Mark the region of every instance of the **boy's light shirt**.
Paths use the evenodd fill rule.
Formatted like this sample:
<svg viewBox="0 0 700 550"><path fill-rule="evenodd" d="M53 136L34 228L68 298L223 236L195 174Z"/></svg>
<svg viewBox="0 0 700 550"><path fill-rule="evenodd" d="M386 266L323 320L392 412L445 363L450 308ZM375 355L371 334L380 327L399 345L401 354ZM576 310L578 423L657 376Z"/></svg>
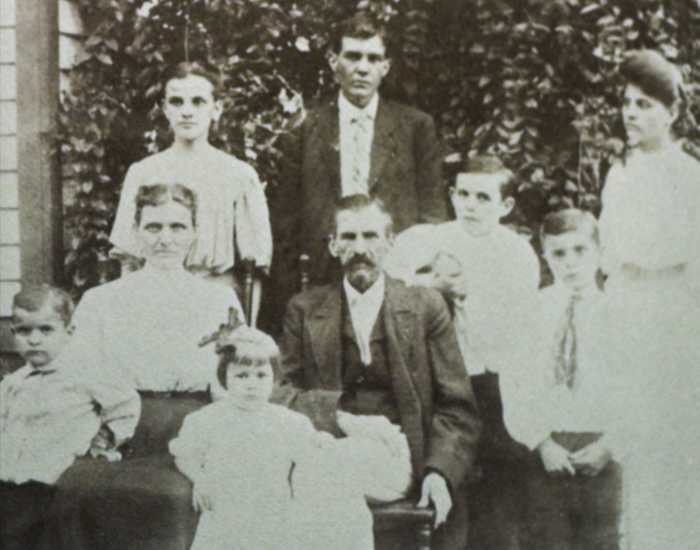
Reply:
<svg viewBox="0 0 700 550"><path fill-rule="evenodd" d="M364 293L360 293L348 282L347 278L343 278L343 285L354 330L362 361L365 366L370 365L372 361L370 343L370 336L384 300L385 284L385 275L381 273L376 282L368 289Z"/></svg>
<svg viewBox="0 0 700 550"><path fill-rule="evenodd" d="M369 182L371 151L374 133L374 126L379 100L377 93L364 108L360 109L349 102L341 92L338 100L341 177L342 197L354 194L369 194ZM355 165L352 161L357 157L357 168L361 171L358 178L352 177ZM362 124L353 123L352 119L362 119Z"/></svg>
<svg viewBox="0 0 700 550"><path fill-rule="evenodd" d="M498 372L511 362L509 344L512 340L511 335L520 329L520 325L525 322L524 314L535 297L540 278L539 263L534 251L526 238L502 226L497 226L490 233L476 237L469 235L461 226L459 220L437 225L436 241L442 250L456 257L461 262L466 284L466 299L455 302L455 326L468 373L472 376L487 371Z"/></svg>
<svg viewBox="0 0 700 550"><path fill-rule="evenodd" d="M386 274L405 281L409 285L428 285L431 275L421 275L416 272L432 265L440 252L446 253L461 262L466 282L466 297L456 301L454 321L458 340L468 374L475 375L487 371L497 372L512 363L512 334L518 332L523 324L527 323L527 313L536 297L540 278L539 261L528 240L500 224L487 234L473 236L466 232L459 220L438 224L422 224L411 227L398 235L385 263Z"/></svg>
<svg viewBox="0 0 700 550"><path fill-rule="evenodd" d="M118 376L111 377L97 368L81 366L69 345L58 358L38 372L27 365L4 378L0 384L0 480L19 484L32 480L52 485L76 459L89 451L92 441L102 424L106 424L114 435L116 445L120 444L133 435L140 415L140 400L135 390L126 386ZM96 411L96 405L100 406L100 415Z"/></svg>
<svg viewBox="0 0 700 550"><path fill-rule="evenodd" d="M606 327L609 317L605 295L593 286L575 302L574 322L577 346L577 370L572 388L563 383L557 384L555 375L558 345L557 336L561 334L560 328L566 321L566 312L572 293L559 283L540 291L537 308L533 313L530 327L523 327L525 348L517 365L500 378L504 407L504 420L509 431L515 439L534 449L554 432L604 432L606 444L614 454L620 454L623 444L615 427L619 415L620 403L624 403L625 380L619 366L615 365L613 349L614 337Z"/></svg>

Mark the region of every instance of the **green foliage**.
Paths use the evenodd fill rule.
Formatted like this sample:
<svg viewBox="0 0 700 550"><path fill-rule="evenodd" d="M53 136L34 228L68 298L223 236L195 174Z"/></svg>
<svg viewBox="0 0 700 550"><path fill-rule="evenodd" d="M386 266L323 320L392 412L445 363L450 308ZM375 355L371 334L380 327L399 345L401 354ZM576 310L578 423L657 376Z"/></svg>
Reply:
<svg viewBox="0 0 700 550"><path fill-rule="evenodd" d="M679 63L695 86L692 97L695 115L700 114L700 11L695 0L372 0L349 1L321 0L79 0L80 10L91 32L85 43L85 56L71 73L72 93L63 97L58 138L64 170L68 245L65 268L77 292L114 275L107 257L109 233L125 171L131 163L168 145L168 128L158 106L163 68L186 57L211 63L221 69L225 112L211 139L218 146L252 163L269 186L286 184L277 180L277 138L294 123L302 98L306 104L334 90L326 54L334 25L360 7L389 25L392 37L393 66L382 93L414 104L434 115L447 149L458 152L487 151L500 155L519 176L519 212L513 221L525 229L533 227L545 212L570 204L597 211L602 169L622 148L619 114L620 85L614 71L625 49L654 46Z"/></svg>

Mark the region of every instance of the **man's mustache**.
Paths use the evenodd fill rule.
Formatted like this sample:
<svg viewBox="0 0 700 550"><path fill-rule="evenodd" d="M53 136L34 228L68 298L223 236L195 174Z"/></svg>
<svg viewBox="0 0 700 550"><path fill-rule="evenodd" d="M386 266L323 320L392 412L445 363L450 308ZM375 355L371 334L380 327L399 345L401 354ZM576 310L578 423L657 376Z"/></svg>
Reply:
<svg viewBox="0 0 700 550"><path fill-rule="evenodd" d="M370 267L375 267L376 265L374 261L369 257L363 254L357 254L350 259L347 264L347 267L354 267L361 264L364 264Z"/></svg>

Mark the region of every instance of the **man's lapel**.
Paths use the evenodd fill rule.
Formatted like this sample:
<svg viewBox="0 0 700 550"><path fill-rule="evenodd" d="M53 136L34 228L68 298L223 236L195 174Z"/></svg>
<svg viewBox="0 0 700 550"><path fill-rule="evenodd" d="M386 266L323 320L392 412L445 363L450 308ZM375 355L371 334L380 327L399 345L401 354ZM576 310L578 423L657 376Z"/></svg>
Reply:
<svg viewBox="0 0 700 550"><path fill-rule="evenodd" d="M413 350L413 344L417 336L415 332L415 314L410 307L411 301L403 285L387 277L384 310L388 360L391 372L393 392L397 402L403 430L409 442L414 467L419 467L423 460L424 438L420 397L415 386L411 371L416 368Z"/></svg>
<svg viewBox="0 0 700 550"><path fill-rule="evenodd" d="M336 390L342 389L341 384L342 350L341 346L342 296L342 286L338 284L329 288L329 293L321 304L308 319L308 335L313 356L319 371L319 376L323 389Z"/></svg>
<svg viewBox="0 0 700 550"><path fill-rule="evenodd" d="M385 162L396 155L396 149L394 141L394 134L399 122L392 110L390 105L385 101L380 99L375 120L373 140L372 139L370 170L369 175L369 189L372 190L380 181Z"/></svg>
<svg viewBox="0 0 700 550"><path fill-rule="evenodd" d="M334 98L323 107L319 117L319 135L322 141L322 153L320 161L328 170L328 181L333 187L339 197L341 191L340 160L340 142L339 115L337 98Z"/></svg>

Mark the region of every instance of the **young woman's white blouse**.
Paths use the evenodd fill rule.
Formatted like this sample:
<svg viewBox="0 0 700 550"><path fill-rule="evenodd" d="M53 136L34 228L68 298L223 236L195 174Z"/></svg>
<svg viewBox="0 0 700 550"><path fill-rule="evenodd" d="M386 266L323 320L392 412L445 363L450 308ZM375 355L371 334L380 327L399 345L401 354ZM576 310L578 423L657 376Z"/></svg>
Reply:
<svg viewBox="0 0 700 550"><path fill-rule="evenodd" d="M600 219L600 230L603 255L603 270L613 278L619 273L623 265L628 264L643 270L662 270L684 264L691 270L700 258L700 163L682 150L680 144L674 144L657 152L651 153L634 152L625 162L614 165L610 170L602 196L603 207Z"/></svg>
<svg viewBox="0 0 700 550"><path fill-rule="evenodd" d="M125 179L110 240L118 248L137 257L141 256L140 246L134 230L135 199L139 186L160 183L180 183L192 189L197 195L197 238L186 260L187 267L207 270L214 274L224 273L234 265L237 250L239 257L254 259L258 267L269 267L272 254L272 241L268 207L263 187L253 167L231 155L210 146L201 155L196 163L183 162L171 148L130 165Z"/></svg>
<svg viewBox="0 0 700 550"><path fill-rule="evenodd" d="M205 391L210 387L218 387L215 374L217 358L212 345L202 348L198 347L198 340L215 331L228 320L228 307L235 307L243 316L239 301L231 288L203 280L181 268L173 271L157 270L146 265L143 269L111 282L92 289L85 293L74 314L74 322L81 352L100 368L123 374L137 390L158 391Z"/></svg>

